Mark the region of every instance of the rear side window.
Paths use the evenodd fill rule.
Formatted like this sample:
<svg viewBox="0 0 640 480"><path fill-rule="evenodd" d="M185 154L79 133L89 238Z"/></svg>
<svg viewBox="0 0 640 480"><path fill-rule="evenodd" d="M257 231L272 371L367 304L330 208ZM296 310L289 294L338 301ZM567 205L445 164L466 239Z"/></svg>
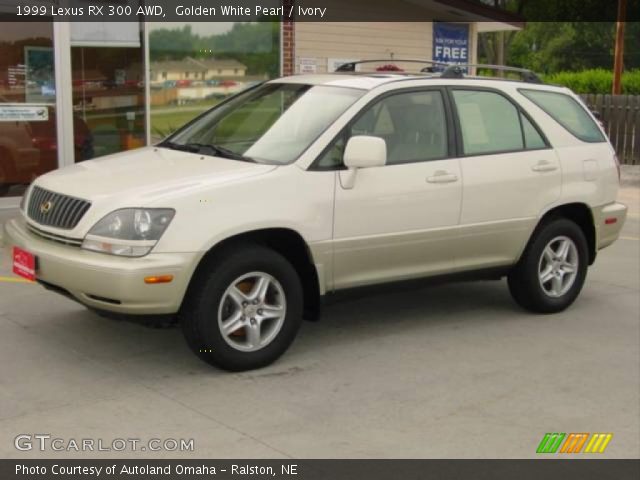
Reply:
<svg viewBox="0 0 640 480"><path fill-rule="evenodd" d="M546 143L539 132L525 116L521 114L521 118L522 126L525 142L525 146L527 150L539 149L543 149L547 147Z"/></svg>
<svg viewBox="0 0 640 480"><path fill-rule="evenodd" d="M454 90L453 95L457 111L462 135L464 155L474 155L524 150L524 140L520 120L520 112L511 102L501 95L493 92L470 90Z"/></svg>
<svg viewBox="0 0 640 480"><path fill-rule="evenodd" d="M530 100L543 110L572 134L579 139L585 142L593 143L606 141L606 140L599 128L580 103L570 96L562 93L545 91L520 89L519 92Z"/></svg>

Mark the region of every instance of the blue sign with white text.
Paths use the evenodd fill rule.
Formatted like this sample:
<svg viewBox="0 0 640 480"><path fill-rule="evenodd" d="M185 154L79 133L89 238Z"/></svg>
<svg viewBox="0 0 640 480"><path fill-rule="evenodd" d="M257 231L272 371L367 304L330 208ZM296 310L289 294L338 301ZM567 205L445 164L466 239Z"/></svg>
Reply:
<svg viewBox="0 0 640 480"><path fill-rule="evenodd" d="M469 63L469 25L433 22L433 60L445 63ZM436 67L435 71L444 69Z"/></svg>

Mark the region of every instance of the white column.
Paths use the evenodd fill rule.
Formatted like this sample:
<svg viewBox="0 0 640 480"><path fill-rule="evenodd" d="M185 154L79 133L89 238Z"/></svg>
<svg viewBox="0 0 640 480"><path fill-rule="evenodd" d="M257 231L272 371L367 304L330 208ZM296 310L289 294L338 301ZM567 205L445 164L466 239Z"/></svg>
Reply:
<svg viewBox="0 0 640 480"><path fill-rule="evenodd" d="M144 79L145 93L144 97L145 127L146 145L151 145L151 112L150 73L150 56L149 33L149 23L145 21L142 22L144 35L143 36L144 60Z"/></svg>
<svg viewBox="0 0 640 480"><path fill-rule="evenodd" d="M53 21L54 61L55 78L56 90L56 119L58 162L59 167L71 165L75 162L74 156L73 107L70 32L70 22Z"/></svg>

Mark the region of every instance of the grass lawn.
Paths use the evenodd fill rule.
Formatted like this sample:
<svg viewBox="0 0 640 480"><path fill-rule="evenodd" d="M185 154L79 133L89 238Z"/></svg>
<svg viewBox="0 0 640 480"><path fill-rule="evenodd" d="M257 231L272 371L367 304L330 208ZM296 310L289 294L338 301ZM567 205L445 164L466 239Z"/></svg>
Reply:
<svg viewBox="0 0 640 480"><path fill-rule="evenodd" d="M188 122L207 109L206 107L201 111L196 111L192 110L186 111L181 111L177 108L176 111L170 112L157 113L151 112L151 128L152 136L161 138L165 137Z"/></svg>

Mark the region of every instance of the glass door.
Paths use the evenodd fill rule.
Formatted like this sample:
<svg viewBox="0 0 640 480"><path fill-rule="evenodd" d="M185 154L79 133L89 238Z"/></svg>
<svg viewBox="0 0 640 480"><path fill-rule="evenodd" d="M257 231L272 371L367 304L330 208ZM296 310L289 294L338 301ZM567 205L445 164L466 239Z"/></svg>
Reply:
<svg viewBox="0 0 640 480"><path fill-rule="evenodd" d="M71 24L71 76L73 115L73 141L75 163L144 146L146 142L145 121L144 54L140 24L131 22L112 22L88 29L82 24Z"/></svg>

